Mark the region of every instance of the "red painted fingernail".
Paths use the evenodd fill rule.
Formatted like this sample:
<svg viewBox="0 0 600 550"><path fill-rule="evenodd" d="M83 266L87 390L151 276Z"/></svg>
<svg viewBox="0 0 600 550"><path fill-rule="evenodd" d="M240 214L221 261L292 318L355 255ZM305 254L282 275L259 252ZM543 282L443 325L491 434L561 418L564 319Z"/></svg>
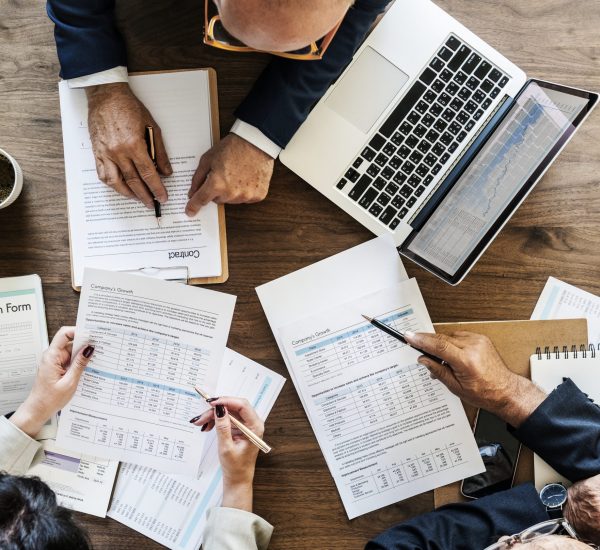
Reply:
<svg viewBox="0 0 600 550"><path fill-rule="evenodd" d="M221 398L219 397L213 397L208 399L207 398L207 403L211 403Z"/></svg>
<svg viewBox="0 0 600 550"><path fill-rule="evenodd" d="M199 420L202 415L198 415L200 416L197 416L193 418L188 422L193 423Z"/></svg>
<svg viewBox="0 0 600 550"><path fill-rule="evenodd" d="M226 412L225 407L222 405L217 405L216 408L216 413L217 417L222 418L225 416Z"/></svg>
<svg viewBox="0 0 600 550"><path fill-rule="evenodd" d="M202 426L201 431L203 432L205 431L208 425L208 423L206 423Z"/></svg>
<svg viewBox="0 0 600 550"><path fill-rule="evenodd" d="M84 357L89 359L91 357L95 350L95 347L91 345L89 345L84 349L83 354Z"/></svg>

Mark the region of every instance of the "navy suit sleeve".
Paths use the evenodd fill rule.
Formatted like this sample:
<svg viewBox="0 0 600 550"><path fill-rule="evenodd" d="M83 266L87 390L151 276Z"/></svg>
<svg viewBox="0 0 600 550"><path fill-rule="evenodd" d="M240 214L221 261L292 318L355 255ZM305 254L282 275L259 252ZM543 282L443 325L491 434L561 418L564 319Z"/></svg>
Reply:
<svg viewBox="0 0 600 550"><path fill-rule="evenodd" d="M91 74L127 64L126 53L126 48L117 28L115 18L115 0L47 0L47 13L55 25L55 37L58 55L61 67L60 77L68 79Z"/></svg>
<svg viewBox="0 0 600 550"><path fill-rule="evenodd" d="M508 491L503 492L466 504L452 504L393 527L368 543L367 550L427 550L484 548L503 535L512 534L549 518L533 485L525 484ZM600 473L600 408L581 392L573 382L568 379L554 390L518 429L511 429L517 438L539 455L561 474L573 481L584 479Z"/></svg>
<svg viewBox="0 0 600 550"><path fill-rule="evenodd" d="M376 18L385 8L391 0L358 0L348 11L344 20L322 60L318 61L298 61L275 57L261 75L246 98L234 113L238 118L258 128L262 133L281 147L285 147L298 128L306 118L312 106L327 90L330 85L339 75L350 61Z"/></svg>
<svg viewBox="0 0 600 550"><path fill-rule="evenodd" d="M514 435L524 444L536 453L559 473L573 482L600 474L600 407L593 402L568 378L564 383L557 387L518 429L513 430Z"/></svg>
<svg viewBox="0 0 600 550"><path fill-rule="evenodd" d="M502 536L517 533L532 525L548 520L549 517L533 485L528 483L509 490L497 493L470 503L460 503L444 506L435 511L419 516L389 529L367 543L366 550L463 550L481 549L495 542Z"/></svg>

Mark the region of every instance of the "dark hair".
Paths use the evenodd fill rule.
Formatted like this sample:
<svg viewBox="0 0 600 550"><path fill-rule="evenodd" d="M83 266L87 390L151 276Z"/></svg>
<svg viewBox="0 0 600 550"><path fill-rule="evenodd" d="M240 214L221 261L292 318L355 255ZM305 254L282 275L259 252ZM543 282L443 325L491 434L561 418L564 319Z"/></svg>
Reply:
<svg viewBox="0 0 600 550"><path fill-rule="evenodd" d="M14 476L0 471L0 550L89 550L91 546L86 533L75 523L69 510L58 506L55 494L43 481L36 477L28 477Z"/></svg>

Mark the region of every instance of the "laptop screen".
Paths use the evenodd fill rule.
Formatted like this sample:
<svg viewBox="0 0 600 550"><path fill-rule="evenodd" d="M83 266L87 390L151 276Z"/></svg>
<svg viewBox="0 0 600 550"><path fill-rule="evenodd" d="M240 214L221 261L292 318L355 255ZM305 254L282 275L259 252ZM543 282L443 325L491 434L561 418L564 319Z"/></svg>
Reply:
<svg viewBox="0 0 600 550"><path fill-rule="evenodd" d="M503 119L425 222L409 238L402 247L403 253L451 282L457 282L468 270L554 158L566 140L594 102L588 93L529 80Z"/></svg>

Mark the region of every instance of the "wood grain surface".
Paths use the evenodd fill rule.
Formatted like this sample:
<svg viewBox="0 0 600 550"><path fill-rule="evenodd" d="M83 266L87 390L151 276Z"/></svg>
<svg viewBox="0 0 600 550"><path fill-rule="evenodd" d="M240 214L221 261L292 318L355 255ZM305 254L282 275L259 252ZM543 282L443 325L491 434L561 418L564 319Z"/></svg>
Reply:
<svg viewBox="0 0 600 550"><path fill-rule="evenodd" d="M0 277L38 273L43 280L50 335L62 325L75 323L79 295L71 290L63 155L57 87L59 68L54 45L52 25L46 16L44 0L0 0L0 145L20 162L26 179L23 194L15 204L0 212ZM523 319L528 318L549 274L595 293L600 293L600 111L595 111L462 284L451 288L407 261L408 274L417 278L434 322ZM256 286L303 267L371 238L367 231L283 166L277 165L268 199L257 205L227 207L230 280L216 289L239 296L228 345L286 376L286 370L254 290ZM291 382L287 383L268 421L266 437L276 450L270 456L260 456L256 478L255 511L276 526L271 549L361 548L368 539L390 525L432 509L432 495L427 493L348 522L337 492ZM437 0L441 6L533 76L600 91L600 2L587 0ZM160 2L129 0L118 3L118 18L129 47L129 69L137 71L213 66L218 72L221 130L224 135L234 120L232 113L268 60L268 56L225 53L202 46L202 2L198 0L164 0ZM96 549L159 548L157 544L112 520L77 515L89 532Z"/></svg>

